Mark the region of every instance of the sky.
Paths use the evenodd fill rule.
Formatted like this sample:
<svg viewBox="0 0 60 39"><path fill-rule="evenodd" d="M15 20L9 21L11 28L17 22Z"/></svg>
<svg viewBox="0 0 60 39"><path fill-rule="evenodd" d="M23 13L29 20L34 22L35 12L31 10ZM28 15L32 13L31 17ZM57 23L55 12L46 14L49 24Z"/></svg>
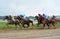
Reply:
<svg viewBox="0 0 60 39"><path fill-rule="evenodd" d="M0 0L0 16L11 15L17 15L15 16L22 14L26 14L26 16L35 16L39 14L43 14L43 13L50 16L55 15L60 15L60 0Z"/></svg>

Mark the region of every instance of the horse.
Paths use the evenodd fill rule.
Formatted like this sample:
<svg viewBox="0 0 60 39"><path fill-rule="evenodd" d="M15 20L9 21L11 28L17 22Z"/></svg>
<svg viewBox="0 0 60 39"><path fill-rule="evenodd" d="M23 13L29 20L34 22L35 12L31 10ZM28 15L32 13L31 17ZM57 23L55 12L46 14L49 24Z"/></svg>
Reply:
<svg viewBox="0 0 60 39"><path fill-rule="evenodd" d="M56 29L55 24L56 24L58 20L54 18L56 17L54 15L53 17L49 19L49 24L52 24L55 30L55 27Z"/></svg>
<svg viewBox="0 0 60 39"><path fill-rule="evenodd" d="M24 19L23 17L19 16L18 16L14 19L18 19L23 27L26 28L28 28L30 25L31 22L33 26L33 21L29 19ZM25 25L26 23L27 27L25 27Z"/></svg>
<svg viewBox="0 0 60 39"><path fill-rule="evenodd" d="M7 27L9 25L13 25L14 23L15 27L16 30L17 26L18 24L20 28L21 28L19 20L14 20L16 21L12 20L13 19L9 16L5 16L4 15L3 20L7 20Z"/></svg>
<svg viewBox="0 0 60 39"><path fill-rule="evenodd" d="M45 23L48 27L48 30L50 28L50 24L52 24L55 30L56 27L55 26L56 21L54 17L52 17L52 18L48 20L49 19L44 19L42 16L39 20L39 17L37 16L34 17L36 18L38 22L38 26L39 24L43 24L43 30L45 26Z"/></svg>
<svg viewBox="0 0 60 39"><path fill-rule="evenodd" d="M43 24L43 30L46 24L48 27L49 30L49 24L47 20L42 17L41 16L41 20L38 16L35 16L35 19L33 19L38 21L37 26L39 27L40 24Z"/></svg>

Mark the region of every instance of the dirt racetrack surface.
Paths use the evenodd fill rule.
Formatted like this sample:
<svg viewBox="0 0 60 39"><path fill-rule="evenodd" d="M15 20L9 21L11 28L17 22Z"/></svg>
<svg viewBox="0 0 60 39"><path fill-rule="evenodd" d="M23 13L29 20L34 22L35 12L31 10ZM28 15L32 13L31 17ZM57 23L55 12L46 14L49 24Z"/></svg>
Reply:
<svg viewBox="0 0 60 39"><path fill-rule="evenodd" d="M34 29L30 30L0 30L0 39L60 39L60 29L46 29L42 30L38 29L32 30Z"/></svg>

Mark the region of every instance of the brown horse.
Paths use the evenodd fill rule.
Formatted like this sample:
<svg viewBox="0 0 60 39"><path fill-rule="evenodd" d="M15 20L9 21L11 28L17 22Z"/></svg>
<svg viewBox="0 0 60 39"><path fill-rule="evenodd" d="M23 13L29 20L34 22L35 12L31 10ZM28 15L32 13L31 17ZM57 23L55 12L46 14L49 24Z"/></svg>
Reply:
<svg viewBox="0 0 60 39"><path fill-rule="evenodd" d="M40 26L38 25L43 24L43 30L46 24L48 26L48 30L50 28L50 24L51 24L55 27L53 28L57 28L55 26L56 20L54 16L50 19L48 20L49 19L44 19L43 16L39 15L40 16L35 16L36 20L37 18L38 24L36 25Z"/></svg>
<svg viewBox="0 0 60 39"><path fill-rule="evenodd" d="M53 16L52 18L48 20L50 25L51 24L52 24L55 30L55 27L56 29L55 25L57 21Z"/></svg>
<svg viewBox="0 0 60 39"><path fill-rule="evenodd" d="M41 18L37 16L35 16L35 20L37 20L38 21L37 26L40 26L38 25L43 24L43 30L46 24L48 27L49 30L49 25L48 21L41 16Z"/></svg>
<svg viewBox="0 0 60 39"><path fill-rule="evenodd" d="M26 24L28 29L29 25L30 27L30 23L32 23L33 26L33 21L29 19L24 19L23 17L19 16L18 16L14 19L18 19L24 28L26 27L24 25Z"/></svg>
<svg viewBox="0 0 60 39"><path fill-rule="evenodd" d="M7 20L7 26L12 24L13 25L14 23L16 29L17 27L18 24L20 28L21 28L19 20L14 20L16 21L12 20L11 16L4 16L3 20Z"/></svg>

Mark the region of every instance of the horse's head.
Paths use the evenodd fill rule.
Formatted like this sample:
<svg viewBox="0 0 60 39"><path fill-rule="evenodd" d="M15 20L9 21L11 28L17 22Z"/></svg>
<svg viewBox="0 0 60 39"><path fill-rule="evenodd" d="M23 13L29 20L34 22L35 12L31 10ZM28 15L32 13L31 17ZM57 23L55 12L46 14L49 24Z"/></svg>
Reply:
<svg viewBox="0 0 60 39"><path fill-rule="evenodd" d="M8 19L8 16L4 16L3 19L4 20Z"/></svg>
<svg viewBox="0 0 60 39"><path fill-rule="evenodd" d="M16 16L15 19L21 20L21 17L20 16Z"/></svg>
<svg viewBox="0 0 60 39"><path fill-rule="evenodd" d="M35 16L36 19L38 19L38 16Z"/></svg>
<svg viewBox="0 0 60 39"><path fill-rule="evenodd" d="M34 20L37 20L38 19L38 15L37 17L36 15Z"/></svg>

